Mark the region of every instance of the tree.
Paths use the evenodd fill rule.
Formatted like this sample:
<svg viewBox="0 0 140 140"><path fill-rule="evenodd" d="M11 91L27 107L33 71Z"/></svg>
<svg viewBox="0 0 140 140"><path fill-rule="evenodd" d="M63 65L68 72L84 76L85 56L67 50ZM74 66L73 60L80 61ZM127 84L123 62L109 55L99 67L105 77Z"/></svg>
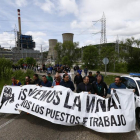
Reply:
<svg viewBox="0 0 140 140"><path fill-rule="evenodd" d="M86 46L83 51L83 62L85 63L85 67L86 65L87 67L92 69L92 68L97 66L98 56L98 50L95 46L91 45L90 46Z"/></svg>
<svg viewBox="0 0 140 140"><path fill-rule="evenodd" d="M19 61L18 59L18 63L17 61L18 65L22 66L25 62L25 61L22 57Z"/></svg>
<svg viewBox="0 0 140 140"><path fill-rule="evenodd" d="M26 57L25 62L26 64L31 65L35 65L36 64L36 60L34 58L30 57Z"/></svg>
<svg viewBox="0 0 140 140"><path fill-rule="evenodd" d="M57 43L56 47L55 48L55 49L57 53L57 58L56 62L59 63L65 64L63 63L67 61L65 60L68 60L69 66L73 66L72 65L79 57L80 50L79 52L78 49L78 43L74 43L70 41L66 41L63 43Z"/></svg>

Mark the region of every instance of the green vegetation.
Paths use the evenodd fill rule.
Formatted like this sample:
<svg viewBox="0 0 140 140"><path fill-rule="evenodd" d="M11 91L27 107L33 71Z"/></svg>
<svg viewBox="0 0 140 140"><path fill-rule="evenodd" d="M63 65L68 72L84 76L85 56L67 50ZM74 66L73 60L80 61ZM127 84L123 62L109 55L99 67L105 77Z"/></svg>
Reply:
<svg viewBox="0 0 140 140"><path fill-rule="evenodd" d="M21 65L25 64L32 65L36 65L36 60L34 58L30 57L26 57L26 59L21 58L17 63L17 65L23 66Z"/></svg>
<svg viewBox="0 0 140 140"><path fill-rule="evenodd" d="M104 67L105 67L102 61L104 57L107 57L109 59L109 63L107 66L107 71L114 72L126 73L131 72L140 72L140 39L134 39L133 37L129 39L127 39L124 41L122 41L118 42L119 48L119 52L118 54L117 43L110 43L98 45L92 45L86 46L82 48L83 52L83 60L84 64L83 67L87 66L90 69L97 69L100 71L104 71ZM92 50L91 48L92 46Z"/></svg>
<svg viewBox="0 0 140 140"><path fill-rule="evenodd" d="M11 72L13 73L8 77L10 78L2 78L0 81L0 95L2 90L2 89L4 85L11 85L12 84L11 79L12 77L16 77L18 81L19 80L24 86L24 81L26 76L30 76L32 78L34 74L35 73L31 70L26 70L28 71L24 72L21 70L16 70L15 72Z"/></svg>
<svg viewBox="0 0 140 140"><path fill-rule="evenodd" d="M66 41L63 43L57 43L57 44L55 48L55 49L57 53L57 58L56 63L59 64L63 64L67 65L72 66L73 63L77 61L77 60L80 56L81 50L77 47L78 45L78 43L74 43L70 41Z"/></svg>
<svg viewBox="0 0 140 140"><path fill-rule="evenodd" d="M108 86L112 83L114 82L116 76L114 75L108 75L106 76L102 75L104 76L104 80L105 82Z"/></svg>
<svg viewBox="0 0 140 140"><path fill-rule="evenodd" d="M9 60L4 58L0 58L0 94L2 89L5 84L7 85L11 85L11 77L13 77L13 76L17 78L19 80L20 80L21 83L24 84L24 80L26 76L34 77L33 76L34 72L32 70L28 70L25 72L21 70L13 71L12 69L12 65L13 63Z"/></svg>

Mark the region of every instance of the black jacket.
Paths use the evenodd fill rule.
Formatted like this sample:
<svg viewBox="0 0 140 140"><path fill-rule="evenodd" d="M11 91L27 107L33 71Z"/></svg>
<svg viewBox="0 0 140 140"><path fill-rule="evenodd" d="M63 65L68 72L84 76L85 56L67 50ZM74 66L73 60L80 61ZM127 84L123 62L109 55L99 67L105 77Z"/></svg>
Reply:
<svg viewBox="0 0 140 140"><path fill-rule="evenodd" d="M88 76L89 78L89 83L92 83L97 80L96 79L94 76Z"/></svg>
<svg viewBox="0 0 140 140"><path fill-rule="evenodd" d="M73 92L75 89L73 82L69 80L70 81L65 82L63 79L60 83L60 85L64 86L65 87L70 88Z"/></svg>
<svg viewBox="0 0 140 140"><path fill-rule="evenodd" d="M42 79L41 81L38 77L38 79L33 81L33 84L37 85L35 84L41 85Z"/></svg>
<svg viewBox="0 0 140 140"><path fill-rule="evenodd" d="M83 79L81 75L77 76L77 74L74 78L74 82L75 84L79 84L79 83L83 82Z"/></svg>
<svg viewBox="0 0 140 140"><path fill-rule="evenodd" d="M106 98L108 90L107 86L105 82L101 81L100 83L94 82L93 82L92 86L95 93L98 93L96 94L102 97L105 96Z"/></svg>
<svg viewBox="0 0 140 140"><path fill-rule="evenodd" d="M94 91L91 84L89 82L86 86L83 82L79 84L78 87L77 92L79 93L83 91L90 92L92 93L90 94L94 94Z"/></svg>

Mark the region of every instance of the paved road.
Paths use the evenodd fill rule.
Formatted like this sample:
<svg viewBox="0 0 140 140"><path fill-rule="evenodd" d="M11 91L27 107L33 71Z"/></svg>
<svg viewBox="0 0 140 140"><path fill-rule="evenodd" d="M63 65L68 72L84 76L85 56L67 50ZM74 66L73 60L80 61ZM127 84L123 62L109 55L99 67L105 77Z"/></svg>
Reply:
<svg viewBox="0 0 140 140"><path fill-rule="evenodd" d="M0 140L138 140L138 138L135 132L126 133L120 134L109 134L99 133L89 129L82 126L66 126L58 125L51 123L47 121L31 115L29 114L28 116L26 113L22 113L19 115L10 115L0 114Z"/></svg>
<svg viewBox="0 0 140 140"><path fill-rule="evenodd" d="M128 133L117 134L103 133L96 132L87 128L83 126L64 126L52 123L42 119L29 114L29 115L23 112L19 115L5 114L0 114L0 140L138 140L138 137L135 131ZM139 133L139 129L137 132Z"/></svg>

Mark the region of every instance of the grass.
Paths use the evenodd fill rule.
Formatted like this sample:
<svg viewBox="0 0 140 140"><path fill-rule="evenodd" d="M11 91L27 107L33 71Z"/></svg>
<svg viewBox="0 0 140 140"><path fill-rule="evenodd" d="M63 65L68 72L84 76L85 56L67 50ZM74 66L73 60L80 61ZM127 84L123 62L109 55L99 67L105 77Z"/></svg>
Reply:
<svg viewBox="0 0 140 140"><path fill-rule="evenodd" d="M117 76L113 75L106 75L108 76L103 75L104 77L104 81L107 85L111 85L109 84L114 83L115 77Z"/></svg>

